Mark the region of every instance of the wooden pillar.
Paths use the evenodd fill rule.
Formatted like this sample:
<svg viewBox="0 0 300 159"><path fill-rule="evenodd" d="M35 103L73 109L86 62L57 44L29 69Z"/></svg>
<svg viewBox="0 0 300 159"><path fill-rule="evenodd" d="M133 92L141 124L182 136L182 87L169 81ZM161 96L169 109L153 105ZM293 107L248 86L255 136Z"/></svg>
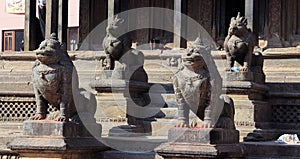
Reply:
<svg viewBox="0 0 300 159"><path fill-rule="evenodd" d="M108 4L112 0L80 0L79 19L79 44L80 50L90 50L92 45L94 45L91 43L95 43L100 46L102 42L98 41L94 41L100 38L94 38L97 36L106 36L104 35L97 35L89 36L89 33L103 21L107 18L107 10ZM105 30L101 32L104 34ZM102 48L101 45L100 48Z"/></svg>
<svg viewBox="0 0 300 159"><path fill-rule="evenodd" d="M80 0L79 18L79 46L81 50L86 50L90 49L90 44L88 39L87 38L88 35L90 31L91 19L90 8L91 0ZM82 46L83 44L84 41L84 46Z"/></svg>
<svg viewBox="0 0 300 159"><path fill-rule="evenodd" d="M174 41L174 48L186 48L187 43L186 40L187 39L182 38L185 37L186 33L187 24L187 20L185 16L182 16L182 14L186 14L187 12L187 0L174 0Z"/></svg>
<svg viewBox="0 0 300 159"><path fill-rule="evenodd" d="M108 24L110 24L113 19L115 15L118 11L119 7L119 0L108 0Z"/></svg>
<svg viewBox="0 0 300 159"><path fill-rule="evenodd" d="M68 23L68 0L59 0L58 5L58 39L62 42L60 43L65 43L63 44L67 45L67 39Z"/></svg>
<svg viewBox="0 0 300 159"><path fill-rule="evenodd" d="M300 34L300 0L298 0L297 3L297 17L296 15L297 23L297 32L296 32L299 36Z"/></svg>
<svg viewBox="0 0 300 159"><path fill-rule="evenodd" d="M27 51L31 51L35 49L36 45L36 8L36 0L26 0L25 3L25 16L24 33L24 50Z"/></svg>
<svg viewBox="0 0 300 159"><path fill-rule="evenodd" d="M258 12L259 12L258 9L258 4L257 0L245 0L245 18L247 18L248 22L248 27L251 28L251 29L258 38L258 15L259 17Z"/></svg>
<svg viewBox="0 0 300 159"><path fill-rule="evenodd" d="M45 39L47 39L51 34L52 33L57 33L58 23L58 0L47 0L46 3L46 16L45 33Z"/></svg>

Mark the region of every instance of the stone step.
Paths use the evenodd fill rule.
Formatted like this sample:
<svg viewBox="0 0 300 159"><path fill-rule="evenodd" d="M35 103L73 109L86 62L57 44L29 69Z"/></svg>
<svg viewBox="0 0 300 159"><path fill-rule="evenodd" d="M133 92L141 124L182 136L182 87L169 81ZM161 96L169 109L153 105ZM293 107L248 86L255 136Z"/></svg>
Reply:
<svg viewBox="0 0 300 159"><path fill-rule="evenodd" d="M0 123L0 149L6 149L7 147L7 143L12 141L14 139L21 136L22 135L22 131L23 125L22 123Z"/></svg>
<svg viewBox="0 0 300 159"><path fill-rule="evenodd" d="M102 138L100 139L102 143L109 147L110 147L115 150L126 152L137 152L141 153L148 152L153 152L153 150L161 144L167 142L168 138L167 136L144 136L124 137L120 137L112 136L114 137L106 136L102 136Z"/></svg>
<svg viewBox="0 0 300 159"><path fill-rule="evenodd" d="M248 154L248 155L247 159L263 159L267 158L272 159L299 159L300 157L300 150L299 152L300 145L298 144L285 144L277 143L273 141L269 141L267 142L244 142L242 143L246 150Z"/></svg>
<svg viewBox="0 0 300 159"><path fill-rule="evenodd" d="M18 92L22 92L33 93L33 87L31 82L3 82L5 83L0 82L0 88L1 92L0 92L1 94L5 94L7 91L7 93L11 92L9 93L14 93L18 94Z"/></svg>
<svg viewBox="0 0 300 159"><path fill-rule="evenodd" d="M6 82L31 82L32 80L31 75L19 75L21 74L13 75L9 75L5 74L7 75L0 75L0 79L1 83Z"/></svg>
<svg viewBox="0 0 300 159"><path fill-rule="evenodd" d="M106 151L101 153L103 157L103 159L162 159L164 158L160 156L154 152L146 152L142 153L136 152L129 152L113 151Z"/></svg>
<svg viewBox="0 0 300 159"><path fill-rule="evenodd" d="M168 136L168 133L169 129L175 126L177 122L177 119L174 119L170 120L172 119L167 120L165 119L166 120L161 120L155 121L150 123L151 129L150 127L151 135L154 136Z"/></svg>
<svg viewBox="0 0 300 159"><path fill-rule="evenodd" d="M267 83L267 87L268 85L270 89L270 92L279 92L294 93L298 93L300 90L300 84L298 80L298 83Z"/></svg>

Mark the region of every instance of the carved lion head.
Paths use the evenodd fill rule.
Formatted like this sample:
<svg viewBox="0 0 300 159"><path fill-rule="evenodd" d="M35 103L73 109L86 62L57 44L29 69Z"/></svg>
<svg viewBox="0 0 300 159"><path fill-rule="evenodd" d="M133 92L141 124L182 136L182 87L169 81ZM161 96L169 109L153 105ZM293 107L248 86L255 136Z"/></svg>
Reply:
<svg viewBox="0 0 300 159"><path fill-rule="evenodd" d="M203 45L202 41L201 40L199 36L187 49L187 54L182 57L184 64L184 65L188 66L189 65L195 67L202 67L206 66L206 64L204 58L203 59L202 54L208 53L207 47Z"/></svg>
<svg viewBox="0 0 300 159"><path fill-rule="evenodd" d="M248 32L247 25L247 19L245 17L241 16L240 15L240 11L237 16L238 17L232 17L231 20L230 25L228 30L228 34L231 35L243 35L243 34Z"/></svg>
<svg viewBox="0 0 300 159"><path fill-rule="evenodd" d="M52 64L57 63L60 61L61 55L63 52L61 45L57 38L55 33L52 33L50 37L42 42L37 50L35 50L36 54L36 57L41 63L46 64Z"/></svg>

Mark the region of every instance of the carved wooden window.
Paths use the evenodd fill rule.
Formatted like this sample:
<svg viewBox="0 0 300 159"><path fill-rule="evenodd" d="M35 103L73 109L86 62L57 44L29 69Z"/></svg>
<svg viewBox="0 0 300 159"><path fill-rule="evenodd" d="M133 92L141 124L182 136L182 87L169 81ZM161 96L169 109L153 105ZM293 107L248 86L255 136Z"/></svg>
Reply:
<svg viewBox="0 0 300 159"><path fill-rule="evenodd" d="M3 34L3 50L4 52L15 51L15 32L13 31L4 31Z"/></svg>

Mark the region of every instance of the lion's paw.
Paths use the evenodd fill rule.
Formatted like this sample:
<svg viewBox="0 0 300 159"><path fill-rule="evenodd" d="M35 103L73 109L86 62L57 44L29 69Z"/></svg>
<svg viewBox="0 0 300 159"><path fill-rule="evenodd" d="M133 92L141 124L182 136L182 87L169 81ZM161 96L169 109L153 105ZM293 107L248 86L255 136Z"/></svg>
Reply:
<svg viewBox="0 0 300 159"><path fill-rule="evenodd" d="M66 116L60 116L56 118L55 121L62 122L66 122L67 120Z"/></svg>
<svg viewBox="0 0 300 159"><path fill-rule="evenodd" d="M46 119L46 114L36 114L28 119L32 120L41 120Z"/></svg>

